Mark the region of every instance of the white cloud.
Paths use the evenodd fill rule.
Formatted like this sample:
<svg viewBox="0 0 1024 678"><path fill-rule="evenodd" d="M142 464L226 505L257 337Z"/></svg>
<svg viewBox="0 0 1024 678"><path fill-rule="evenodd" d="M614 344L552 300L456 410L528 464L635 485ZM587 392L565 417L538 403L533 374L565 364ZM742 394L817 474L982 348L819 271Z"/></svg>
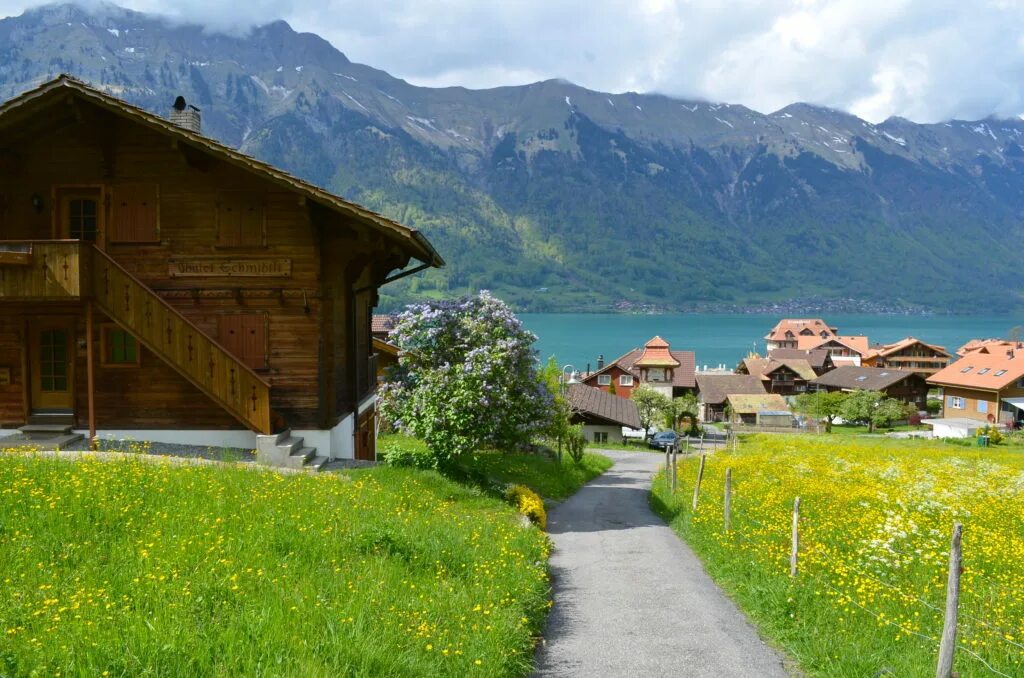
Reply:
<svg viewBox="0 0 1024 678"><path fill-rule="evenodd" d="M874 121L897 115L920 121L1016 115L1024 111L1024 2L1017 0L718 0L513 0L501 3L476 0L328 0L315 4L293 0L248 0L242 13L238 4L204 0L125 0L131 8L199 21L222 30L240 31L248 25L284 18L297 29L319 33L352 58L418 84L490 87L560 77L594 89L617 92L633 90L740 103L768 113L794 101L808 101L848 110ZM0 15L21 12L26 0L0 0Z"/></svg>

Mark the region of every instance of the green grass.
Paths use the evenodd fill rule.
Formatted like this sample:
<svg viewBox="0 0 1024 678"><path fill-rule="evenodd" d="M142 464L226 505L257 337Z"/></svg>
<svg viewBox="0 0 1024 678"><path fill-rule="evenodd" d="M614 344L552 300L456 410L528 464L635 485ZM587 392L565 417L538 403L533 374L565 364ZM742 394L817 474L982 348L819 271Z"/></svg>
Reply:
<svg viewBox="0 0 1024 678"><path fill-rule="evenodd" d="M690 508L697 459L684 459L680 465L680 486L674 496L661 475L654 481L652 505L696 551L710 574L737 602L768 639L788 652L808 676L836 677L934 675L938 640L942 628L950 533L954 519L964 524L964 561L955 669L961 677L993 675L972 651L1004 675L1024 676L1024 492L1020 492L1024 453L1000 448L960 448L939 442L808 436L750 436L736 453L725 451L708 456L698 510ZM799 574L789 577L790 534L793 498L801 497ZM724 532L723 489L726 468L732 468L734 493L731 532Z"/></svg>
<svg viewBox="0 0 1024 678"><path fill-rule="evenodd" d="M833 424L831 434L834 435L867 435L869 432L867 425L839 424ZM890 432L921 431L925 431L928 427L923 426L918 428L908 425L901 425L889 427L878 427L871 433L881 435Z"/></svg>
<svg viewBox="0 0 1024 678"><path fill-rule="evenodd" d="M386 467L343 474L287 475L236 466L180 465L147 459L67 461L3 453L0 468L0 675L189 676L203 675L302 676L527 675L535 641L548 609L547 538L540 530L524 525L507 504L430 472Z"/></svg>
<svg viewBox="0 0 1024 678"><path fill-rule="evenodd" d="M577 465L565 454L561 463L545 455L483 450L459 461L458 477L466 482L475 482L485 488L497 484L520 484L526 486L546 499L558 501L568 498L588 482L610 468L613 462L602 455L586 452L581 463ZM391 447L400 447L412 451L416 454L427 454L425 442L408 436L396 434L381 437L378 442L378 450L385 450Z"/></svg>

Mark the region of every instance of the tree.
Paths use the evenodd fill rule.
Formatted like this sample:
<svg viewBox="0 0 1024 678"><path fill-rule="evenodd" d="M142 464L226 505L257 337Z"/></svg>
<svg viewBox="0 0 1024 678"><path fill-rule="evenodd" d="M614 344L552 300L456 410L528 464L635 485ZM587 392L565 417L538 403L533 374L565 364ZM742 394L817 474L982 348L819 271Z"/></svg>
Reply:
<svg viewBox="0 0 1024 678"><path fill-rule="evenodd" d="M847 396L841 409L841 414L844 419L857 423L868 424L868 432L874 432L876 426L890 423L901 418L905 412L903 404L898 400L891 398L886 398L883 393L876 391L855 391Z"/></svg>
<svg viewBox="0 0 1024 678"><path fill-rule="evenodd" d="M616 395L617 391L614 378L609 383L609 388L608 393L612 395Z"/></svg>
<svg viewBox="0 0 1024 678"><path fill-rule="evenodd" d="M690 423L689 432L694 433L698 427L697 424L699 408L699 404L696 396L692 394L687 394L674 398L671 402L669 408L669 413L672 419L672 429L677 428L683 419L688 419Z"/></svg>
<svg viewBox="0 0 1024 678"><path fill-rule="evenodd" d="M529 442L532 436L550 427L555 403L551 391L538 373L533 334L527 331L505 303L486 292L454 301L431 302L410 306L400 316L390 338L401 350L397 368L380 390L381 413L401 429L424 440L434 456L435 466L444 467L482 446L518 446Z"/></svg>
<svg viewBox="0 0 1024 678"><path fill-rule="evenodd" d="M845 393L838 391L831 392L823 391L805 393L797 396L795 404L797 411L817 421L825 421L827 434L831 432L835 419L841 416L843 405L847 397Z"/></svg>
<svg viewBox="0 0 1024 678"><path fill-rule="evenodd" d="M668 397L657 391L648 384L642 384L633 391L631 398L637 407L641 424L646 437L652 424L658 417L671 408L671 402Z"/></svg>

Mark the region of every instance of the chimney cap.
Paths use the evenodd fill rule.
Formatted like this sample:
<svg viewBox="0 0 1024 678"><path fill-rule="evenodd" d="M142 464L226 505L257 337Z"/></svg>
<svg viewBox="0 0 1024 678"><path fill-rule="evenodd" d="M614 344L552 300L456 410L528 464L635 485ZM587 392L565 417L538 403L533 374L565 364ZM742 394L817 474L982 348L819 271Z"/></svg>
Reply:
<svg viewBox="0 0 1024 678"><path fill-rule="evenodd" d="M180 95L176 97L176 98L173 104L173 108L178 111L183 111L186 107L186 101L184 97Z"/></svg>

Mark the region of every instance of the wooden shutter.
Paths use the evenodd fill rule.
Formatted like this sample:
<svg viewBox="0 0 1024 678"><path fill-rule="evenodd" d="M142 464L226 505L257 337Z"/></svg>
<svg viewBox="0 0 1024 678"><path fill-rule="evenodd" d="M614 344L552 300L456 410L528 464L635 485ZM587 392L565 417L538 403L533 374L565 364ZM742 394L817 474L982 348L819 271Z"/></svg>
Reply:
<svg viewBox="0 0 1024 678"><path fill-rule="evenodd" d="M265 243L265 211L262 196L256 194L226 193L221 195L217 208L218 222L217 245L221 247L263 247Z"/></svg>
<svg viewBox="0 0 1024 678"><path fill-rule="evenodd" d="M112 242L137 243L159 243L159 192L157 184L133 183L114 185L112 192L112 203L111 226L109 230L108 240Z"/></svg>
<svg viewBox="0 0 1024 678"><path fill-rule="evenodd" d="M218 332L220 344L246 365L254 369L264 369L267 365L267 328L266 315L262 313L248 313L223 315L218 318Z"/></svg>

